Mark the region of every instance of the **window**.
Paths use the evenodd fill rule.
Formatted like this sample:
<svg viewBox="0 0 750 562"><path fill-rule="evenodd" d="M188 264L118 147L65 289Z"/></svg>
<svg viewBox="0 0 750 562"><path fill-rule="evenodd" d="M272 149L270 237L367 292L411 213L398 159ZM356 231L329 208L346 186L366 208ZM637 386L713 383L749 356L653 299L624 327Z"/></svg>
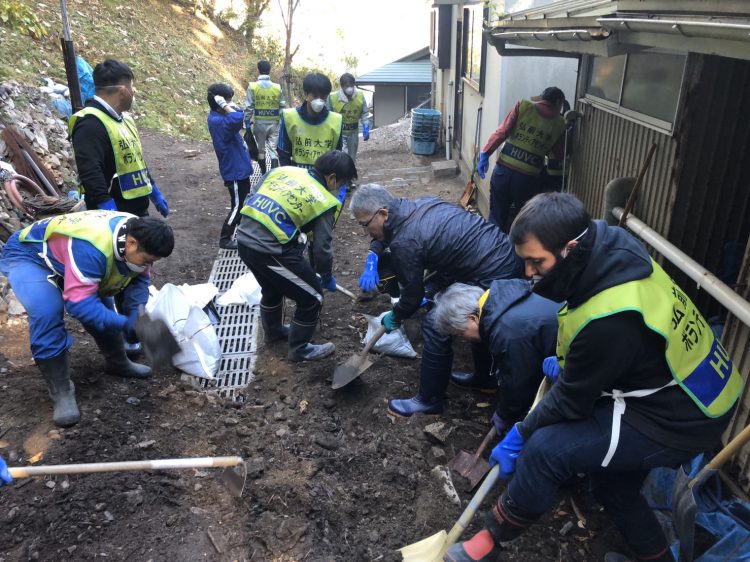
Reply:
<svg viewBox="0 0 750 562"><path fill-rule="evenodd" d="M603 105L622 114L666 130L671 131L675 119L686 58L686 55L657 52L649 52L624 55L607 58L594 57L590 58L586 93L587 97L604 101Z"/></svg>
<svg viewBox="0 0 750 562"><path fill-rule="evenodd" d="M483 79L483 73L485 62L485 42L483 36L483 20L487 15L488 10L481 5L464 9L463 24L463 63L462 76L471 82L483 93L484 88Z"/></svg>

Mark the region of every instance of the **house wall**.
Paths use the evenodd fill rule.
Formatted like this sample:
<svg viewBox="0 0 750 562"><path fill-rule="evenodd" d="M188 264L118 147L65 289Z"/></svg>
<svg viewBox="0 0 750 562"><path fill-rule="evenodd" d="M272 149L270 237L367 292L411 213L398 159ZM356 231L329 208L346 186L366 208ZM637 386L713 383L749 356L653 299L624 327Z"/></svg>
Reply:
<svg viewBox="0 0 750 562"><path fill-rule="evenodd" d="M380 85L375 88L374 98L374 126L377 127L387 125L395 122L403 116L405 112L404 108L405 98L405 90L404 86L386 86Z"/></svg>

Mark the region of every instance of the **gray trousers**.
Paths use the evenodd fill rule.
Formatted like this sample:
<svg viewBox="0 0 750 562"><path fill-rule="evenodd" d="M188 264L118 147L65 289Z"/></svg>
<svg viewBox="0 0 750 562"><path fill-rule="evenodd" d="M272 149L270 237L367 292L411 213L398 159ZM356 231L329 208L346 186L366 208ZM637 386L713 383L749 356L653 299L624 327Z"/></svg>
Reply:
<svg viewBox="0 0 750 562"><path fill-rule="evenodd" d="M359 134L358 130L348 133L342 134L343 142L343 150L348 153L352 159L356 164L356 157L358 148L359 138Z"/></svg>
<svg viewBox="0 0 750 562"><path fill-rule="evenodd" d="M279 121L270 121L256 120L253 126L253 133L258 147L259 155L259 159L265 160L266 147L267 147L270 158L278 160L277 146L279 131Z"/></svg>

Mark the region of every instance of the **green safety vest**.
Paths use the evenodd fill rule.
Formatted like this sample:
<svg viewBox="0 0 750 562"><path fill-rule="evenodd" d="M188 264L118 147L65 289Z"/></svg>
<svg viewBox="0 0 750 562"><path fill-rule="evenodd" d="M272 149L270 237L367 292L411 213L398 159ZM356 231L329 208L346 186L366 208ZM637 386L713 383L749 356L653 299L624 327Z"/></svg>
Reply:
<svg viewBox="0 0 750 562"><path fill-rule="evenodd" d="M150 195L153 189L151 179L143 157L141 144L134 121L130 115L123 114L122 121L118 121L105 112L93 107L85 107L73 115L69 121L68 128L69 135L72 136L75 123L79 118L90 115L97 117L104 125L107 131L114 154L114 159L122 197L127 200Z"/></svg>
<svg viewBox="0 0 750 562"><path fill-rule="evenodd" d="M254 82L249 85L253 95L254 107L254 119L260 121L279 121L280 117L280 104L282 91L279 84L272 83L271 87L262 87L258 82Z"/></svg>
<svg viewBox="0 0 750 562"><path fill-rule="evenodd" d="M565 122L563 117L545 118L538 113L533 102L529 100L521 100L519 110L515 126L504 144L499 157L499 161L511 168L515 169L528 175L538 176L544 164L544 158L555 144L565 129Z"/></svg>
<svg viewBox="0 0 750 562"><path fill-rule="evenodd" d="M118 217L124 221L135 216L128 213L99 210L92 210L60 215L35 222L21 231L18 239L22 242L44 243L53 235L58 234L86 241L90 243L105 256L107 264L105 273L99 282L98 292L100 296L111 296L120 292L135 278L141 274L129 271L123 275L115 265L115 247L114 234L111 225L112 219ZM44 250L44 257L46 262L46 244Z"/></svg>
<svg viewBox="0 0 750 562"><path fill-rule="evenodd" d="M308 170L292 166L286 166L271 170L258 189L247 201L241 213L265 226L282 245L296 238L302 226L334 207L337 216L341 209L342 203L321 184L309 174Z"/></svg>
<svg viewBox="0 0 750 562"><path fill-rule="evenodd" d="M361 91L357 90L351 100L341 100L337 92L333 93L329 97L330 104L333 112L341 114L343 119L343 124L342 128L345 133L349 132L358 131L359 123L365 103L364 95Z"/></svg>
<svg viewBox="0 0 750 562"><path fill-rule="evenodd" d="M317 158L330 151L335 149L339 141L342 125L342 117L339 113L329 112L325 120L319 124L313 125L306 123L299 114L296 108L291 108L283 110L285 129L291 145L291 154L294 164L301 167L312 167Z"/></svg>
<svg viewBox="0 0 750 562"><path fill-rule="evenodd" d="M735 403L743 388L742 378L727 353L713 334L708 324L692 302L656 262L652 260L653 272L649 277L614 286L595 295L578 307L570 310L566 304L558 313L558 323L557 358L563 368L568 351L578 333L591 321L625 311L635 311L642 315L645 325L665 339L665 356L675 384L684 390L707 417L716 418L728 412ZM650 394L662 388L646 391L634 391L633 396ZM621 395L627 398L630 392Z"/></svg>

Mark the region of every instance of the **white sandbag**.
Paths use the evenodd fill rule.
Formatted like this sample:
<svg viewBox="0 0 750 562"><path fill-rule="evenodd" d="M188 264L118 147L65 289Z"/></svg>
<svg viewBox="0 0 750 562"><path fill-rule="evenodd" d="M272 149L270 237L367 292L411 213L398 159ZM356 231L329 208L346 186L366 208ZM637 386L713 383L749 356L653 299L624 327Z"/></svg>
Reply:
<svg viewBox="0 0 750 562"><path fill-rule="evenodd" d="M228 290L215 301L219 306L226 306L234 304L245 304L252 306L259 304L261 297L261 289L259 284L251 272L248 272L235 280L229 290Z"/></svg>
<svg viewBox="0 0 750 562"><path fill-rule="evenodd" d="M207 314L199 307L191 303L181 289L171 284L165 284L157 293L152 292L145 309L153 318L161 318L169 327L182 350L174 356L172 362L175 367L188 374L207 379L213 379L219 368L222 353L218 337Z"/></svg>
<svg viewBox="0 0 750 562"><path fill-rule="evenodd" d="M204 283L195 285L183 284L179 286L179 287L190 303L202 309L210 302L212 301L219 291L217 287L212 283Z"/></svg>
<svg viewBox="0 0 750 562"><path fill-rule="evenodd" d="M388 334L384 334L373 347L373 352L383 353L390 356L405 358L416 358L417 354L413 348L402 326ZM362 343L367 344L381 325L381 321L383 317L389 311L385 311L377 317L364 314L369 327Z"/></svg>

